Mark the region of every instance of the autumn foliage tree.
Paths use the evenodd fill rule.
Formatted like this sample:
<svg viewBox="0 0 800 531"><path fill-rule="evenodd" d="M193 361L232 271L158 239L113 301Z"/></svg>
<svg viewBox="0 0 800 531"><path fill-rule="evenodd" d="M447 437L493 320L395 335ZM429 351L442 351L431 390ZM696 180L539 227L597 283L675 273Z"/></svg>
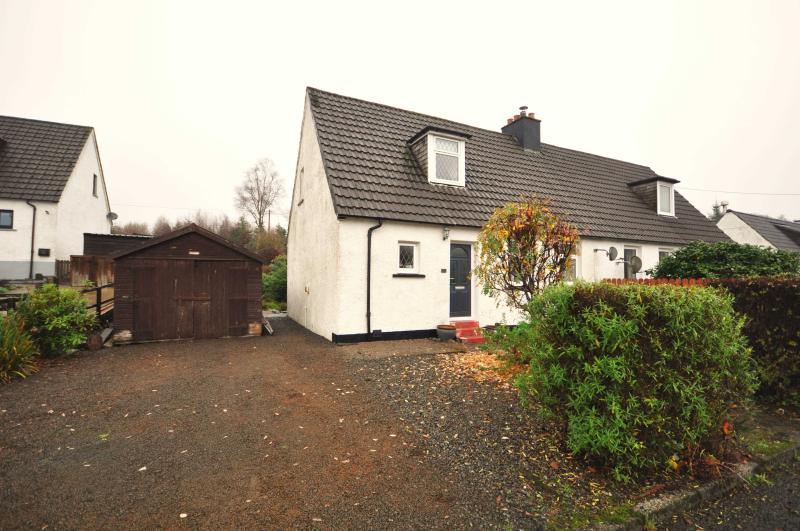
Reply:
<svg viewBox="0 0 800 531"><path fill-rule="evenodd" d="M547 285L562 280L571 256L575 251L579 237L578 230L570 223L560 218L551 209L549 200L532 196L522 196L519 201L510 203L496 210L484 226L478 237L480 260L475 272L482 284L484 293L494 296L501 294L510 306L525 310L533 297Z"/></svg>

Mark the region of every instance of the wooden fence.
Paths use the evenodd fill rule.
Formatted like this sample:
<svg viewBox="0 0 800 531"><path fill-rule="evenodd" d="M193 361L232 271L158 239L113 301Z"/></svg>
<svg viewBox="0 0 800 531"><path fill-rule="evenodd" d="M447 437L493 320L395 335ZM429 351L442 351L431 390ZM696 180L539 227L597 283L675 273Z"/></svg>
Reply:
<svg viewBox="0 0 800 531"><path fill-rule="evenodd" d="M85 285L89 282L97 286L114 283L114 261L106 257L96 256L84 256L72 255L70 265L70 284L73 286L80 286Z"/></svg>
<svg viewBox="0 0 800 531"><path fill-rule="evenodd" d="M56 277L59 285L71 284L71 264L70 260L56 260L55 264L56 266Z"/></svg>

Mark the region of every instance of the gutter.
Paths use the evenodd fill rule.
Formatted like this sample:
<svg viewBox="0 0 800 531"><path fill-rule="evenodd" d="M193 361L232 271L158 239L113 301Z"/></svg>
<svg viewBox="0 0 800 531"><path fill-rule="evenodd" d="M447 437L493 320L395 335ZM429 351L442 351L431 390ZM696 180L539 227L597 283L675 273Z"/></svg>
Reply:
<svg viewBox="0 0 800 531"><path fill-rule="evenodd" d="M29 274L29 278L32 280L34 277L34 258L35 236L35 228L36 220L37 208L30 200L26 200L26 204L27 204L33 208L33 214L31 232L30 255Z"/></svg>
<svg viewBox="0 0 800 531"><path fill-rule="evenodd" d="M372 333L371 322L371 244L373 231L380 228L383 223L383 219L377 218L377 224L369 228L367 232L367 263L366 286L366 328L367 336L371 337Z"/></svg>

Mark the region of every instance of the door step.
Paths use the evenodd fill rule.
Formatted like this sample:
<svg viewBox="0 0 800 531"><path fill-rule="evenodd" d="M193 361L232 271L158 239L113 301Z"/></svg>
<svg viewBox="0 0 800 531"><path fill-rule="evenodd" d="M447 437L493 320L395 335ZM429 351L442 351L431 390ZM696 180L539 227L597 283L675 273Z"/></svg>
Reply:
<svg viewBox="0 0 800 531"><path fill-rule="evenodd" d="M468 320L462 321L453 321L449 322L456 327L456 338L461 342L465 344L482 344L486 342L478 321Z"/></svg>

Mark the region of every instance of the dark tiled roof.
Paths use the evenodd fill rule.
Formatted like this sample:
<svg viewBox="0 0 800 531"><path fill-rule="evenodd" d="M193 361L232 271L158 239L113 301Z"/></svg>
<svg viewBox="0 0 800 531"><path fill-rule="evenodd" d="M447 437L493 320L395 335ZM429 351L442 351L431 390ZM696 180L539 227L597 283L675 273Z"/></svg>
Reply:
<svg viewBox="0 0 800 531"><path fill-rule="evenodd" d="M476 227L482 226L496 208L526 192L553 198L555 209L568 216L587 236L682 244L694 240L717 241L729 239L719 229L679 194L675 192L676 218L659 216L638 197L627 184L657 176L650 168L546 144L537 152L525 152L511 136L413 112L308 88L308 94L336 212L340 216L366 217ZM417 165L406 142L426 126L471 134L466 146L466 188L431 185Z"/></svg>
<svg viewBox="0 0 800 531"><path fill-rule="evenodd" d="M777 248L785 250L800 251L800 222L795 222L777 219L766 216L746 213L730 210L733 213Z"/></svg>
<svg viewBox="0 0 800 531"><path fill-rule="evenodd" d="M58 202L75 164L92 130L90 127L48 122L14 117L0 116L0 137L5 141L5 145L0 144L0 198L49 201Z"/></svg>

